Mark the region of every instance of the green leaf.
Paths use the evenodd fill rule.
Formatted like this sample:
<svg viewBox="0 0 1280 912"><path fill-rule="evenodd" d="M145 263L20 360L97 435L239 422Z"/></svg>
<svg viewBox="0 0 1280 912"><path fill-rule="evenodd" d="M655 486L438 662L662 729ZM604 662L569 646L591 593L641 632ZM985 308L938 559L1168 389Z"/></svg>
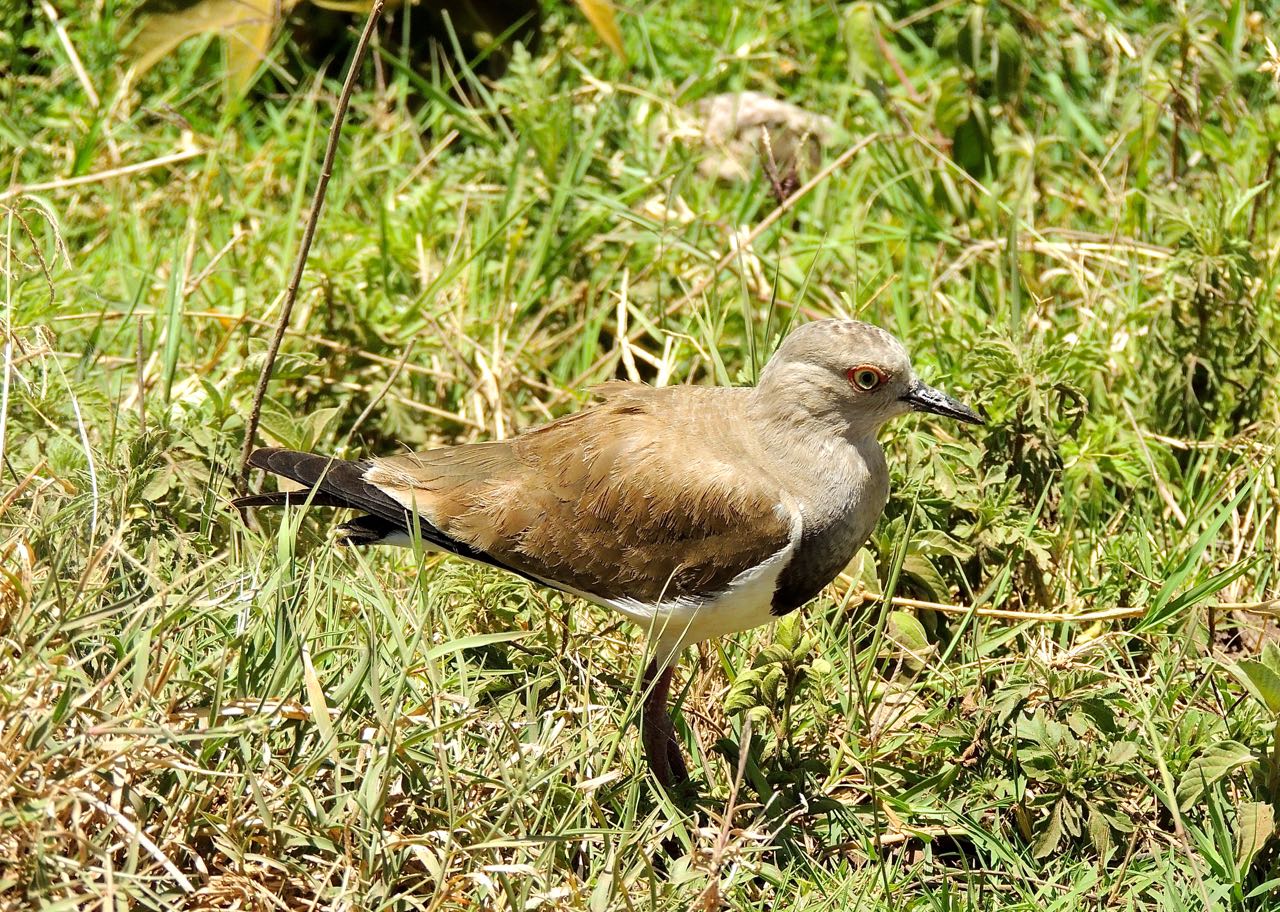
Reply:
<svg viewBox="0 0 1280 912"><path fill-rule="evenodd" d="M1236 827L1236 861L1242 868L1247 867L1257 853L1275 833L1276 828L1273 808L1266 802L1246 802L1238 809Z"/></svg>
<svg viewBox="0 0 1280 912"><path fill-rule="evenodd" d="M905 661L912 669L922 668L933 650L923 626L915 616L906 611L894 610L887 616L886 633L892 644L905 655Z"/></svg>
<svg viewBox="0 0 1280 912"><path fill-rule="evenodd" d="M1022 40L1016 29L1008 23L1004 23L997 31L996 40L997 56L994 85L997 95L1002 98L1006 98L1016 93L1021 85L1023 62Z"/></svg>
<svg viewBox="0 0 1280 912"><path fill-rule="evenodd" d="M792 613L779 622L775 630L774 643L781 646L789 653L796 648L799 637L798 613Z"/></svg>
<svg viewBox="0 0 1280 912"><path fill-rule="evenodd" d="M991 136L989 119L981 103L970 106L969 116L956 129L953 139L952 156L956 163L971 175L977 178L985 177L989 172L994 170L994 149Z"/></svg>
<svg viewBox="0 0 1280 912"><path fill-rule="evenodd" d="M1280 714L1280 674L1264 661L1245 659L1228 668L1232 674L1240 681L1247 691L1273 714Z"/></svg>
<svg viewBox="0 0 1280 912"><path fill-rule="evenodd" d="M1269 641L1264 646L1260 658L1264 665L1265 665L1280 676L1280 649L1275 642Z"/></svg>
<svg viewBox="0 0 1280 912"><path fill-rule="evenodd" d="M1111 743L1106 758L1105 765L1110 768L1117 767L1130 762L1138 757L1138 748L1135 742L1130 740L1123 740Z"/></svg>
<svg viewBox="0 0 1280 912"><path fill-rule="evenodd" d="M1113 845L1111 825L1106 817L1090 804L1088 819L1088 829L1090 840L1098 854L1105 859Z"/></svg>
<svg viewBox="0 0 1280 912"><path fill-rule="evenodd" d="M982 43L984 27L985 7L980 4L973 4L961 25L957 37L956 50L959 60L971 69L976 70L982 57Z"/></svg>
<svg viewBox="0 0 1280 912"><path fill-rule="evenodd" d="M776 702L780 695L780 688L783 678L783 669L781 665L771 665L765 672L759 689L764 702Z"/></svg>
<svg viewBox="0 0 1280 912"><path fill-rule="evenodd" d="M725 699L724 706L725 712L731 714L751 709L759 704L759 695L758 690L762 677L761 671L753 668L740 673L731 686Z"/></svg>
<svg viewBox="0 0 1280 912"><path fill-rule="evenodd" d="M1079 814L1075 807L1064 799L1060 801L1058 807L1064 830L1067 834L1073 838L1078 838L1082 833L1081 823Z"/></svg>
<svg viewBox="0 0 1280 912"><path fill-rule="evenodd" d="M933 48L941 56L955 55L957 51L957 45L959 37L959 23L952 21L948 21L936 31Z"/></svg>
<svg viewBox="0 0 1280 912"><path fill-rule="evenodd" d="M726 697L723 705L724 713L733 714L750 709L758 704L758 699L753 687L743 687L739 689L735 684Z"/></svg>
<svg viewBox="0 0 1280 912"><path fill-rule="evenodd" d="M875 5L868 2L856 2L849 5L844 17L843 31L848 52L848 59L851 76L860 81L867 76L882 79L889 69L883 53L880 48L880 26Z"/></svg>
<svg viewBox="0 0 1280 912"><path fill-rule="evenodd" d="M336 407L317 409L299 421L299 429L302 436L297 448L304 450L312 450L316 448L342 410Z"/></svg>
<svg viewBox="0 0 1280 912"><path fill-rule="evenodd" d="M1252 486L1246 484L1241 486L1233 498L1221 508L1171 572L1147 612L1135 626L1135 632L1143 632L1163 623L1204 597L1223 588L1247 569L1249 562L1242 562L1176 598L1173 597L1197 567L1203 554L1217 542L1219 533L1228 519L1233 516Z"/></svg>
<svg viewBox="0 0 1280 912"><path fill-rule="evenodd" d="M950 74L940 79L937 90L937 99L934 106L934 120L937 128L943 135L953 135L961 123L969 116L969 91L967 83L957 75Z"/></svg>
<svg viewBox="0 0 1280 912"><path fill-rule="evenodd" d="M760 651L753 663L754 667L760 668L788 663L792 655L790 646L780 642L774 642Z"/></svg>
<svg viewBox="0 0 1280 912"><path fill-rule="evenodd" d="M505 631L491 633L470 635L433 646L424 655L424 662L430 662L445 656L457 653L469 649L473 649L504 642L510 642L522 639L531 635L534 631Z"/></svg>
<svg viewBox="0 0 1280 912"><path fill-rule="evenodd" d="M908 554L903 560L902 571L916 583L925 589L930 599L934 601L943 601L948 593L947 586L941 575L928 558L918 553L913 553Z"/></svg>
<svg viewBox="0 0 1280 912"><path fill-rule="evenodd" d="M1221 779L1240 766L1256 759L1246 746L1230 740L1209 747L1189 764L1178 785L1176 797L1180 808L1186 810L1200 798L1204 790Z"/></svg>
<svg viewBox="0 0 1280 912"><path fill-rule="evenodd" d="M1045 828L1036 839L1032 847L1032 853L1035 858L1043 858L1051 854L1057 847L1063 835L1063 828L1061 816L1061 802L1055 805Z"/></svg>

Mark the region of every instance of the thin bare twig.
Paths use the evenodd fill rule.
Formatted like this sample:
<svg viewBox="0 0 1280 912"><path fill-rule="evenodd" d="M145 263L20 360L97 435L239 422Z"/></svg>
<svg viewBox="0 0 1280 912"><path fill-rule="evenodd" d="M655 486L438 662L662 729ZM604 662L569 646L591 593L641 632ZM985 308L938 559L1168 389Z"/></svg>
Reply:
<svg viewBox="0 0 1280 912"><path fill-rule="evenodd" d="M84 175L27 185L17 184L0 193L0 202L25 194L56 190L103 181L181 162L204 154L204 150L189 144L185 149L178 152L130 165Z"/></svg>
<svg viewBox="0 0 1280 912"><path fill-rule="evenodd" d="M100 98L97 93L70 38L64 25L53 6L46 0L41 0L40 6L54 28L57 36L68 58L74 72L92 107L97 110L101 105Z"/></svg>
<svg viewBox="0 0 1280 912"><path fill-rule="evenodd" d="M378 393L373 396L352 425L348 433L348 438L352 438L363 423L387 394L396 380L400 375L412 352L415 344L415 339L410 339L397 363L388 376L386 381Z"/></svg>
<svg viewBox="0 0 1280 912"><path fill-rule="evenodd" d="M328 138L321 170L291 278L283 301L279 319L260 374L245 432L237 481L240 491L246 490L249 468L248 461L252 452L260 419L263 400L273 372L274 363L286 332L301 280L310 251L332 171L342 127L360 66L384 6L384 0L374 0L366 23L350 63L335 111Z"/></svg>

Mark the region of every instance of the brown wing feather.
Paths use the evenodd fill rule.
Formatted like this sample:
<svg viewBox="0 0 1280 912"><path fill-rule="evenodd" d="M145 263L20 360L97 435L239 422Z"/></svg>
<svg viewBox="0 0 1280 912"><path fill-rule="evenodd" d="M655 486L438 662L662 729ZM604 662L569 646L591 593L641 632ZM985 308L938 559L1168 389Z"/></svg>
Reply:
<svg viewBox="0 0 1280 912"><path fill-rule="evenodd" d="M765 560L789 544L792 529L778 489L769 479L741 470L749 443L735 431L731 399L712 404L711 396L735 396L736 390L682 388L671 390L611 387L605 402L509 441L461 446L373 461L366 479L400 502L415 508L444 532L527 574L603 599L632 598L642 601L702 596L723 591L735 576Z"/></svg>

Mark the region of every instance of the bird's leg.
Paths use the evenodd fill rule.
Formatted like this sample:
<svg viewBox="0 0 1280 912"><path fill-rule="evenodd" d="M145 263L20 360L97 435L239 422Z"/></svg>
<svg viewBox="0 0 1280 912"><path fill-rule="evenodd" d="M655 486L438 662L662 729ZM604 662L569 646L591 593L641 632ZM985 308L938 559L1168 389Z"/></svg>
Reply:
<svg viewBox="0 0 1280 912"><path fill-rule="evenodd" d="M659 672L654 662L649 662L644 675L644 685L647 691L641 709L642 739L648 764L663 787L670 788L688 780L687 767L677 741L674 726L667 705L674 669L668 666Z"/></svg>
<svg viewBox="0 0 1280 912"><path fill-rule="evenodd" d="M678 785L688 782L689 776L687 765L682 753L676 733L672 716L664 714L664 718L668 734L667 743L667 751L668 763L674 783Z"/></svg>

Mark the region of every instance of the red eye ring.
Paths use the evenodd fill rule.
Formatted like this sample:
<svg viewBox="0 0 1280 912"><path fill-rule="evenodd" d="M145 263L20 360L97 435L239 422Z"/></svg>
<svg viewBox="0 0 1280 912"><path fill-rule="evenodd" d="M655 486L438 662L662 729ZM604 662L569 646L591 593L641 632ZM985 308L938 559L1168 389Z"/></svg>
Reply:
<svg viewBox="0 0 1280 912"><path fill-rule="evenodd" d="M885 383L888 378L885 372L873 365L859 365L846 370L846 377L848 381L854 388L864 392L871 392Z"/></svg>

